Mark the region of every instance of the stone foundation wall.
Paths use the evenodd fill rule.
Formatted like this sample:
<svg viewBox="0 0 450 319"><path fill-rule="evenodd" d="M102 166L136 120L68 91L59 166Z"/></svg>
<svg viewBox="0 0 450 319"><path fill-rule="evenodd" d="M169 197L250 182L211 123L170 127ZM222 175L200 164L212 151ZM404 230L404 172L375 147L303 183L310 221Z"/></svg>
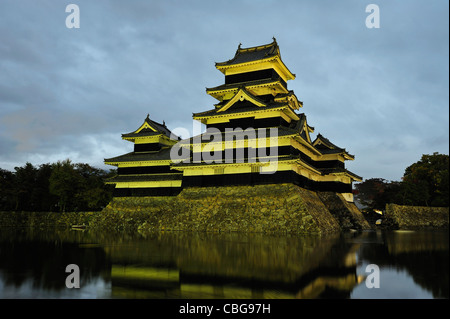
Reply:
<svg viewBox="0 0 450 319"><path fill-rule="evenodd" d="M319 197L333 216L337 219L339 223L341 228L345 230L352 229L363 230L372 229L368 222L364 217L355 204L347 201L342 194L331 192L318 192Z"/></svg>
<svg viewBox="0 0 450 319"><path fill-rule="evenodd" d="M22 227L45 228L49 227L64 228L69 228L73 225L88 225L91 219L101 212L68 212L64 213L50 212L16 212L4 211L0 213L0 227Z"/></svg>
<svg viewBox="0 0 450 319"><path fill-rule="evenodd" d="M355 205L347 202L341 195L333 193L319 193L310 191L291 184L215 187L202 188L198 187L186 188L177 196L171 197L115 197L102 212L90 213L15 213L15 223L11 218L0 215L0 225L46 226L67 227L84 224L92 228L146 232L161 231L242 232L275 233L324 234L350 229L369 229L370 227Z"/></svg>
<svg viewBox="0 0 450 319"><path fill-rule="evenodd" d="M429 228L448 228L449 224L449 207L429 207L407 206L392 204L387 204L383 224L387 227L397 229L406 229Z"/></svg>
<svg viewBox="0 0 450 319"><path fill-rule="evenodd" d="M370 227L356 206L352 207L340 196L336 195L323 201L317 193L299 187L291 184L217 187L202 188L198 187L186 188L176 197L153 197L115 198L103 212L108 219L123 217L128 219L128 223L134 223L140 231L168 230L225 232L299 233L318 234L331 233L350 228L361 229L369 229ZM333 206L333 202L341 214L346 209L348 216L357 216L342 225L339 217L335 215L336 211L330 211L326 205Z"/></svg>

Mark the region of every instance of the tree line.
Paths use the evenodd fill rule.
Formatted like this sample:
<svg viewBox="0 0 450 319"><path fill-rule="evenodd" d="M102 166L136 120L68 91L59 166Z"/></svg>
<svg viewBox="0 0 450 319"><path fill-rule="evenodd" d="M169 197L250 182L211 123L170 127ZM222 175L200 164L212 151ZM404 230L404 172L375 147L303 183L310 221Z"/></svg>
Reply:
<svg viewBox="0 0 450 319"><path fill-rule="evenodd" d="M401 181L388 181L381 178L374 178L368 179L361 183L355 185L355 197L362 204L370 209L375 209L384 210L387 203L392 203L402 205L439 207L449 207L449 156L444 154L434 153L431 155L424 154L420 160L406 168Z"/></svg>
<svg viewBox="0 0 450 319"><path fill-rule="evenodd" d="M108 171L96 168L84 163L73 163L68 160L34 166L27 162L23 167L15 167L13 172L0 168L0 210L5 211L98 211L107 205L112 198L114 186L105 184L103 180L116 174L114 169Z"/></svg>
<svg viewBox="0 0 450 319"><path fill-rule="evenodd" d="M15 167L13 172L0 168L0 211L95 211L100 210L108 204L112 198L114 186L103 183L106 179L115 175L117 170L104 170L96 168L84 163L73 163L68 159L53 164L47 163L35 167L30 162L21 167ZM363 205L370 209L384 209L387 202L402 205L449 207L449 155L435 153L431 155L423 155L419 161L407 167L401 181L388 181L382 178L372 178L355 185L355 197Z"/></svg>

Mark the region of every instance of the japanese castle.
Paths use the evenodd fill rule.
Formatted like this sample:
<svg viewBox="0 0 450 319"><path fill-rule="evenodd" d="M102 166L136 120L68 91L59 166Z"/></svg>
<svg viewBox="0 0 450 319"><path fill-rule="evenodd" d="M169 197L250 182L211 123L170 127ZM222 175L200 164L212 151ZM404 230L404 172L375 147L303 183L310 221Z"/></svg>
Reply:
<svg viewBox="0 0 450 319"><path fill-rule="evenodd" d="M345 161L355 158L344 149L337 146L319 133L313 141L309 135L315 131L307 122L306 114L298 112L303 104L287 86L288 81L296 78L282 61L278 44L274 38L272 43L248 48L239 46L233 58L214 65L226 77L223 85L206 89L206 93L217 99L218 103L209 110L193 113L193 119L206 125L206 132L187 139L182 139L174 135L164 123L158 123L147 116L142 124L133 132L122 134L122 139L135 143L133 152L104 160L105 164L117 166L117 175L106 182L115 185L114 197L150 196L176 196L184 188L291 183L313 191L329 191L342 194L347 201L353 202L352 183L363 179L345 168Z"/></svg>

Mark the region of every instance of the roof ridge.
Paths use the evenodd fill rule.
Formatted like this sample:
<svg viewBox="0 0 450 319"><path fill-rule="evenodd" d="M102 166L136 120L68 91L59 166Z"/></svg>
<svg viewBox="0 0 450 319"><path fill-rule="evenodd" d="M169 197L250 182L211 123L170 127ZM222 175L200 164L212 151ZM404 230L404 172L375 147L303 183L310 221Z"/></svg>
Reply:
<svg viewBox="0 0 450 319"><path fill-rule="evenodd" d="M271 43L260 45L255 46L251 47L243 48L241 46L242 44L240 43L238 47L238 51L243 52L253 50L257 51L258 49L261 50L270 47L278 47L278 45L276 41L275 37L273 37L273 41Z"/></svg>
<svg viewBox="0 0 450 319"><path fill-rule="evenodd" d="M264 55L263 57L258 57L257 60L263 58L263 59L268 57L271 56L279 55L279 48L277 43L275 37L273 37L273 41L271 43L267 44L250 47L244 48L241 47L242 44L240 43L237 50L236 51L234 57L226 61L222 62L216 62L215 64L216 66L220 66L224 65L231 64L239 57L244 55L253 53L269 49Z"/></svg>

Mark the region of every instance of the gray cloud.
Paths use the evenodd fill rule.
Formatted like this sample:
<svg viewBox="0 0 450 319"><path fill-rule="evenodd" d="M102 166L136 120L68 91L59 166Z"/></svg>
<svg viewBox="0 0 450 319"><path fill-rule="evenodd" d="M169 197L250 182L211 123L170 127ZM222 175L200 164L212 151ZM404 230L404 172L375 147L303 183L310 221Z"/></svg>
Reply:
<svg viewBox="0 0 450 319"><path fill-rule="evenodd" d="M276 35L284 62L298 77L287 84L305 104L302 110L315 130L356 156L356 160L348 165L349 169L366 178L375 177L398 180L407 166L420 159L421 154L437 151L448 154L449 106L448 101L448 4L444 1L411 1L407 3L379 0L381 29L365 28L365 4L360 1L272 1L268 0L200 1L74 1L81 9L81 29L66 29L65 24L65 3L56 0L19 2L7 0L0 3L0 167L10 169L27 161L37 164L69 158L103 167L102 159L130 151L132 145L120 139L120 134L136 129L148 113L157 121L166 121L167 126L192 128L191 113L210 109L216 101L205 93L205 88L223 84L223 75L214 68L214 63L232 58L239 42L245 47L269 42Z"/></svg>

